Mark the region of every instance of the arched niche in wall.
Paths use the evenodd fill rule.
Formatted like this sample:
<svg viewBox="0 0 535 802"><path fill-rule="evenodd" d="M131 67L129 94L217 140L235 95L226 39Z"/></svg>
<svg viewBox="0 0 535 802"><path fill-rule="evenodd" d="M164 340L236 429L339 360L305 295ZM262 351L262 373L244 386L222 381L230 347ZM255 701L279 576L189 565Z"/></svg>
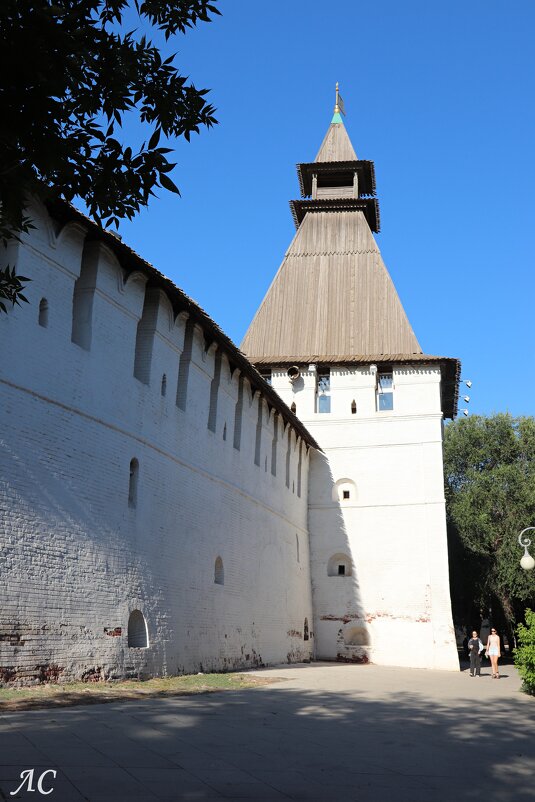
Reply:
<svg viewBox="0 0 535 802"><path fill-rule="evenodd" d="M351 559L347 554L341 553L336 553L330 557L327 567L327 572L328 576L346 577L352 575L352 563Z"/></svg>
<svg viewBox="0 0 535 802"><path fill-rule="evenodd" d="M369 633L365 627L354 626L350 626L343 631L344 645L357 646L369 646L370 642Z"/></svg>
<svg viewBox="0 0 535 802"><path fill-rule="evenodd" d="M143 613L138 609L131 611L128 622L128 646L132 648L148 648L149 644L147 624Z"/></svg>
<svg viewBox="0 0 535 802"><path fill-rule="evenodd" d="M355 482L348 478L341 478L334 483L332 490L332 501L342 504L355 503L357 496L357 490Z"/></svg>
<svg viewBox="0 0 535 802"><path fill-rule="evenodd" d="M22 233L20 237L23 242L30 236L32 240L39 239L44 242L50 247L55 248L56 246L57 233L54 228L54 222L50 216L45 205L40 199L35 196L31 196L27 201L25 209L25 214L31 219L32 225L32 229L26 234Z"/></svg>
<svg viewBox="0 0 535 802"><path fill-rule="evenodd" d="M99 268L100 278L99 285L102 285L104 275L108 274L105 280L108 291L116 287L118 292L122 295L126 290L126 285L130 278L134 275L138 276L140 281L143 280L143 287L147 283L147 277L140 271L134 271L134 273L128 273L124 270L120 261L117 255L113 249L105 243L98 241L99 255Z"/></svg>

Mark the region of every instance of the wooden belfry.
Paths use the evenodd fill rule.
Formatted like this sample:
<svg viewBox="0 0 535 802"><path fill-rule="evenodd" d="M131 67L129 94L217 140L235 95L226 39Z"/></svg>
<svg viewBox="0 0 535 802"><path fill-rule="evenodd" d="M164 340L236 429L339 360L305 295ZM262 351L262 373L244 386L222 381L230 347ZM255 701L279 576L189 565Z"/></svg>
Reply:
<svg viewBox="0 0 535 802"><path fill-rule="evenodd" d="M358 159L342 120L343 106L337 84L334 116L314 161L297 164L297 171L302 197L289 203L298 232L273 282L246 334L241 347L253 362L276 363L281 358L299 360L328 358L332 363L348 357L388 354L409 355L422 353L372 234L379 231L380 222L373 161Z"/></svg>

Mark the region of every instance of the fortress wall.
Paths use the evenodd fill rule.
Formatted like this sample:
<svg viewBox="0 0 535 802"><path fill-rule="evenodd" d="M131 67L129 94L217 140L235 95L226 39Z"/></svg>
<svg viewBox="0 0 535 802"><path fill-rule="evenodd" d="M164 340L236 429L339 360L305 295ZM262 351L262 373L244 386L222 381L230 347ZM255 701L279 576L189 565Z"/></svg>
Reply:
<svg viewBox="0 0 535 802"><path fill-rule="evenodd" d="M39 227L9 252L10 263L32 280L26 294L31 302L0 317L0 386L2 426L0 432L0 681L27 681L221 670L310 657L313 641L304 639L304 618L312 626L307 520L307 484L309 451L303 443L301 495L297 493L298 450L292 433L289 489L285 481L287 430L279 420L276 477L271 470L274 413L264 401L259 465L255 465L259 394L232 364L232 354L220 353L217 379L217 343L207 343L201 326L194 324L185 409L177 407L177 384L189 317L187 311L176 315L167 294L147 281L147 274L127 272L107 246L93 240L82 225L70 224L60 231L42 209L32 209ZM133 610L141 611L147 624L148 648L128 645L128 619ZM240 449L233 447L240 378L244 386ZM47 326L39 325L39 303L44 297L48 304ZM73 327L73 295L79 299L82 324ZM223 579L215 582L217 557L223 562ZM211 400L218 408L209 430ZM131 479L132 459L137 466Z"/></svg>

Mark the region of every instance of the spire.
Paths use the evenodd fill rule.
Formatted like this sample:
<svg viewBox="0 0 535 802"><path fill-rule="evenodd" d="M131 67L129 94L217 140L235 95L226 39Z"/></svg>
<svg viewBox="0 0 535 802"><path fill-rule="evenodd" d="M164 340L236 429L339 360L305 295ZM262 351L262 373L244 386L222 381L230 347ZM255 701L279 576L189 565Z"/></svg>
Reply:
<svg viewBox="0 0 535 802"><path fill-rule="evenodd" d="M331 121L331 124L338 124L343 122L342 119L341 114L345 114L344 104L342 99L339 93L339 85L337 81L336 86L336 98L334 110L334 115Z"/></svg>
<svg viewBox="0 0 535 802"><path fill-rule="evenodd" d="M342 120L342 114L345 115L344 104L341 96L339 92L339 84L336 82L336 95L334 111L330 126L314 162L356 161L357 157Z"/></svg>

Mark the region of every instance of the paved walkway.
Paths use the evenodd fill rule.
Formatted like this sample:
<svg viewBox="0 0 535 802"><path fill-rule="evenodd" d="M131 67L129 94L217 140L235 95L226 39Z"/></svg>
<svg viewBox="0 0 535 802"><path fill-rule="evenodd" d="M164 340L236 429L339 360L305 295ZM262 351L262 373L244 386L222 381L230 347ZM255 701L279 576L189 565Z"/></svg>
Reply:
<svg viewBox="0 0 535 802"><path fill-rule="evenodd" d="M535 700L520 693L518 675L508 665L501 680L492 680L488 668L480 679L454 673L332 664L314 664L262 671L284 681L257 689L208 695L5 714L0 716L0 794L5 799L50 800L54 802L128 802L135 800L185 800L193 802L216 800L320 800L324 802L473 802L526 802L535 800ZM17 797L8 795L20 785L20 771L35 768L35 785L41 772L54 767L59 774L45 776L42 790L55 789L46 797L23 790Z"/></svg>

